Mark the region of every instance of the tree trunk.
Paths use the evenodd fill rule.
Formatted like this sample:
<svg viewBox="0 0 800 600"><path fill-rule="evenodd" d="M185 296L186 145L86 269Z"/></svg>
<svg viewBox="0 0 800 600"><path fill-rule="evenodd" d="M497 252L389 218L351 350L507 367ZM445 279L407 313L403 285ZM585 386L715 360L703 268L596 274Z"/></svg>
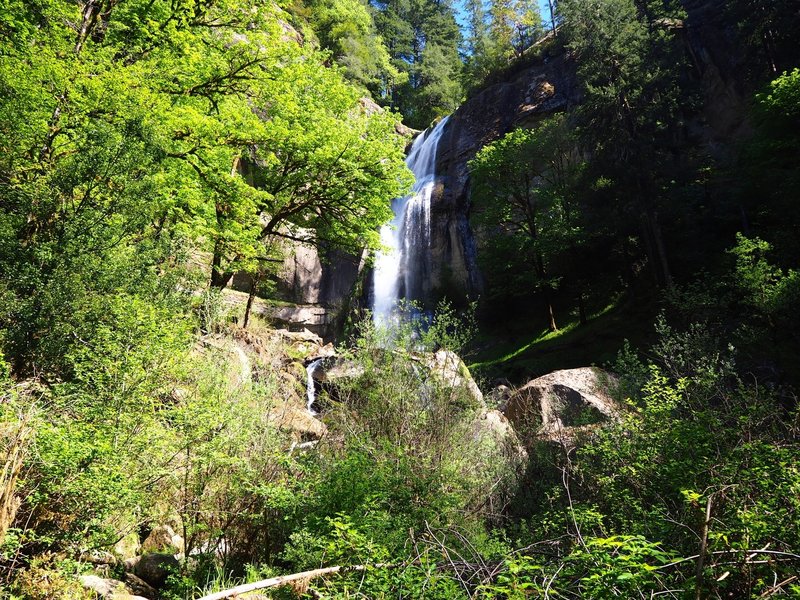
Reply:
<svg viewBox="0 0 800 600"><path fill-rule="evenodd" d="M649 215L649 222L652 233L653 239L657 253L661 270L662 281L665 288L669 289L673 289L673 282L670 268L665 246L664 244L660 226L658 222L658 213L652 210Z"/></svg>
<svg viewBox="0 0 800 600"><path fill-rule="evenodd" d="M254 278L251 282L250 292L249 293L244 316L243 325L243 329L247 328L255 295L255 291L256 287Z"/></svg>
<svg viewBox="0 0 800 600"><path fill-rule="evenodd" d="M586 309L585 306L583 290L580 290L578 294L579 321L580 325L586 325L587 321Z"/></svg>
<svg viewBox="0 0 800 600"><path fill-rule="evenodd" d="M543 290L544 298L548 315L549 327L550 331L553 332L558 331L554 315L554 311L551 299L551 291L546 283L546 271L544 265L542 254L537 252L535 261L537 274L544 285Z"/></svg>
<svg viewBox="0 0 800 600"><path fill-rule="evenodd" d="M210 286L213 288L224 289L230 282L234 274L233 270L224 270L222 267L222 263L221 242L217 241L215 244L214 253L212 263L212 269L210 282Z"/></svg>
<svg viewBox="0 0 800 600"><path fill-rule="evenodd" d="M640 219L641 225L641 236L647 258L647 267L653 278L653 283L656 287L660 287L660 281L655 246L647 214L642 214Z"/></svg>
<svg viewBox="0 0 800 600"><path fill-rule="evenodd" d="M545 297L547 305L548 310L549 322L549 328L552 333L558 331L554 315L554 312L551 300L550 299L550 294L548 290Z"/></svg>

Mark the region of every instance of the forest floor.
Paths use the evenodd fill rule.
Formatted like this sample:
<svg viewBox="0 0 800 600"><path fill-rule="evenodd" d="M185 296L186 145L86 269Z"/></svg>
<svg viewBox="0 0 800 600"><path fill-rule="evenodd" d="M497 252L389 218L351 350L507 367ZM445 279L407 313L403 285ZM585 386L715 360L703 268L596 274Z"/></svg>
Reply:
<svg viewBox="0 0 800 600"><path fill-rule="evenodd" d="M541 321L530 318L512 323L482 324L466 360L473 375L477 380L487 383L497 379L506 379L515 385L523 384L531 379L556 370L589 366L606 366L613 362L627 339L634 348L646 348L655 337L654 321L658 311L655 299L623 298L589 316L586 325L580 325L576 316L562 323L558 331L552 332L542 326Z"/></svg>

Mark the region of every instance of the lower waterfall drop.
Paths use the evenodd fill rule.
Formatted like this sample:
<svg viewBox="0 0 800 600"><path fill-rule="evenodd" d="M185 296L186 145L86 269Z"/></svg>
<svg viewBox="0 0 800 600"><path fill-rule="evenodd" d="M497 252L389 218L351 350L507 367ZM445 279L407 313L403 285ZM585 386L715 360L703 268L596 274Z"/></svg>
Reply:
<svg viewBox="0 0 800 600"><path fill-rule="evenodd" d="M394 219L380 229L381 243L390 250L379 253L376 258L374 274L373 320L376 325L388 326L393 320L393 313L400 299L419 300L424 296L424 278L427 274L430 243L430 232L431 198L436 182L435 166L438 145L449 118L445 117L434 127L425 131L414 140L406 162L416 179L410 195L392 200Z"/></svg>
<svg viewBox="0 0 800 600"><path fill-rule="evenodd" d="M310 414L315 416L319 413L313 409L313 405L316 400L315 380L314 375L323 362L323 358L319 358L308 364L306 368L307 376L307 409Z"/></svg>

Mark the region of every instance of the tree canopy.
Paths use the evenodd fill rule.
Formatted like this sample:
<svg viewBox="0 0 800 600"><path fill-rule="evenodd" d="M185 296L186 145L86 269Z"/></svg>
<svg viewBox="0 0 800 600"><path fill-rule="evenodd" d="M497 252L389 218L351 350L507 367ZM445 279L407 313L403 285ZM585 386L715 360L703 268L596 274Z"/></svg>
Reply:
<svg viewBox="0 0 800 600"><path fill-rule="evenodd" d="M207 3L152 1L74 3L52 0L38 3L22 3L3 12L3 46L0 79L4 99L0 105L0 145L2 149L2 276L11 299L5 311L20 344L36 346L35 333L81 293L78 287L56 291L69 280L99 281L91 273L112 261L109 255L156 242L183 239L212 246L214 257L213 283L220 285L235 269L248 269L265 256L265 241L277 235L350 248L377 245L377 228L390 216L386 199L401 194L408 182L403 161L403 139L395 133L396 117L387 112L368 111L360 102L360 92L345 81L341 70L325 65L325 56L305 45L276 6L253 0L223 0ZM42 301L41 294L60 295L61 310Z"/></svg>

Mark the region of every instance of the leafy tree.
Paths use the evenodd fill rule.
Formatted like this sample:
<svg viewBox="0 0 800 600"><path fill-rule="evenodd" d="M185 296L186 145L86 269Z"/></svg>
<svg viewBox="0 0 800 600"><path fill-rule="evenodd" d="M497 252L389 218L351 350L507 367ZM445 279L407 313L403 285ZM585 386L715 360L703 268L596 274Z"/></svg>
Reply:
<svg viewBox="0 0 800 600"><path fill-rule="evenodd" d="M797 203L800 186L800 166L797 150L800 145L800 127L798 123L800 100L800 68L785 72L767 84L755 97L753 120L756 126L754 134L746 143L741 154L732 169L741 183L741 188L737 196L745 216L744 228L748 235L757 234L766 238L776 247L781 266L795 266L800 256L800 246L795 232L799 222L792 207Z"/></svg>
<svg viewBox="0 0 800 600"><path fill-rule="evenodd" d="M533 276L533 285L541 293L545 303L549 326L552 331L557 330L552 294L560 279L550 271L558 258L576 247L581 242L580 212L570 189L575 183L582 162L577 158L564 117L557 117L545 122L535 129L517 129L482 149L470 163L474 184L473 198L480 223L487 230L488 242L494 253L488 259L493 262L489 270L490 286L500 293L509 288L526 290L524 282ZM509 287L508 280L516 282Z"/></svg>
<svg viewBox="0 0 800 600"><path fill-rule="evenodd" d="M591 152L595 169L615 183L617 195L632 199L632 212L639 215L640 234L654 273L661 284L669 287L673 279L659 219L677 166L674 159L682 140L682 112L691 107L691 89L687 89L680 77L686 58L665 17L680 17L682 13L675 3L638 2L631 0L563 0L558 3L559 16L563 23L568 46L577 55L579 76L583 83L585 96L578 111L581 136L587 149Z"/></svg>
<svg viewBox="0 0 800 600"><path fill-rule="evenodd" d="M294 68L282 66L254 99L257 104L270 107L267 114L249 123L249 160L243 170L257 191L248 190L242 199L253 203L249 207L252 226L244 231L245 245L219 237L215 249L215 285L224 286L240 266L246 266L251 251L275 236L313 244L340 247L355 252L365 247L377 247L379 240L378 229L391 215L386 199L399 195L411 181L402 162L403 156L402 139L395 132L395 118L391 113L379 112L368 114L360 105L357 91L343 83L337 72L305 61L295 63ZM235 198L217 208L217 223L248 224L241 217Z"/></svg>
<svg viewBox="0 0 800 600"><path fill-rule="evenodd" d="M335 60L343 67L348 78L371 91L378 98L385 98L391 89L403 82L403 77L392 63L387 49L382 40L377 34L372 14L368 5L360 0L313 0L307 3L308 18L323 47L331 52Z"/></svg>
<svg viewBox="0 0 800 600"><path fill-rule="evenodd" d="M492 0L490 7L491 22L489 29L489 35L494 47L493 52L500 57L504 57L511 53L513 58L519 58L532 43L541 36L542 28L541 18L538 6L533 3L515 0Z"/></svg>
<svg viewBox="0 0 800 600"><path fill-rule="evenodd" d="M208 243L213 246L212 284L222 286L236 269L254 269L273 235L354 248L377 244L377 226L388 218L385 198L399 195L406 182L401 140L394 132L394 117L386 113L369 114L360 107L358 91L344 82L340 70L325 67L324 57L286 34L278 7L253 0L223 0L198 5L166 2L82 3L51 0L20 9L9 26L30 33L30 42L23 45L4 42L0 70L0 129L2 201L0 271L7 284L2 315L17 370L30 369L35 361L45 368L44 345L56 348L70 341L42 334L75 310L84 295L133 284L108 265L133 265L149 274L180 247Z"/></svg>
<svg viewBox="0 0 800 600"><path fill-rule="evenodd" d="M748 50L747 58L751 65L751 69L758 76L762 76L766 73L773 74L795 67L800 59L797 48L795 32L800 25L800 16L797 11L796 3L791 0L774 0L770 2L761 2L754 0L734 0L724 5L724 14L732 23Z"/></svg>

